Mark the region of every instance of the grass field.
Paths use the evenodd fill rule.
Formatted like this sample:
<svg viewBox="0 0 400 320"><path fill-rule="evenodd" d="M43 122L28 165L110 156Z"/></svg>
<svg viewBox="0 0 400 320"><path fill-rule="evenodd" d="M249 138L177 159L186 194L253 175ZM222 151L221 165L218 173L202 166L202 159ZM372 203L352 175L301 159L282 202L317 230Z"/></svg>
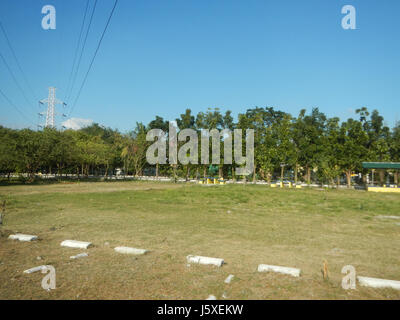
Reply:
<svg viewBox="0 0 400 320"><path fill-rule="evenodd" d="M400 299L400 292L388 289L372 289L358 286L356 290L341 289L342 267L350 264L356 268L357 275L400 280L400 220L380 219L379 215L400 216L400 194L373 194L356 190L274 189L259 185L238 185L210 186L141 182L100 182L28 186L0 186L0 200L7 199L7 210L0 240L0 299L206 299L211 293L220 299L223 293L230 299ZM41 288L42 273L22 274L23 270L43 264L52 265L56 268L57 289L47 292ZM259 273L255 270L260 263L301 268L302 276L298 278L270 273ZM92 242L95 246L87 250L89 257L70 261L70 256L84 251L61 247L60 242L66 239L72 239ZM221 268L196 265L187 266L186 257L190 254L224 258L226 264ZM121 255L112 250L116 246L129 246L151 250L144 256ZM8 235L16 232L39 235L39 241L25 243L6 239ZM328 262L330 277L324 281L321 271L324 259ZM225 284L224 280L230 273L236 276L230 284Z"/></svg>

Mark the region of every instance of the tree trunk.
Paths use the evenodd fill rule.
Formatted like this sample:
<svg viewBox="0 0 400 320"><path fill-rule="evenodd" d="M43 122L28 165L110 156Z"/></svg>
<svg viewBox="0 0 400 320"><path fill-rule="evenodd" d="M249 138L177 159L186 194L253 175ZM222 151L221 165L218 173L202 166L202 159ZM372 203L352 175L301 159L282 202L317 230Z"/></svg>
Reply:
<svg viewBox="0 0 400 320"><path fill-rule="evenodd" d="M3 220L5 212L5 201L3 201L2 205L2 209L0 213L0 225L4 224L3 223Z"/></svg>
<svg viewBox="0 0 400 320"><path fill-rule="evenodd" d="M104 178L107 176L109 167L109 163L107 162L106 168L105 171Z"/></svg>
<svg viewBox="0 0 400 320"><path fill-rule="evenodd" d="M260 167L259 172L260 176L262 180L265 180L265 174L263 169L261 168Z"/></svg>
<svg viewBox="0 0 400 320"><path fill-rule="evenodd" d="M236 181L235 170L234 166L232 164L231 172L232 170L232 180L235 182Z"/></svg>
<svg viewBox="0 0 400 320"><path fill-rule="evenodd" d="M298 163L296 163L295 168L295 178L294 176L295 180L295 184L297 184L298 180Z"/></svg>
<svg viewBox="0 0 400 320"><path fill-rule="evenodd" d="M5 216L6 210L6 200L3 200L2 205L1 211L0 214L0 226L1 224L2 226L3 222Z"/></svg>
<svg viewBox="0 0 400 320"><path fill-rule="evenodd" d="M379 169L379 174L380 184L382 187L384 183L385 171L381 169L380 171Z"/></svg>
<svg viewBox="0 0 400 320"><path fill-rule="evenodd" d="M394 173L394 184L397 185L398 185L398 173L400 173L396 170Z"/></svg>
<svg viewBox="0 0 400 320"><path fill-rule="evenodd" d="M256 166L254 163L253 174L253 182L255 185L256 181Z"/></svg>
<svg viewBox="0 0 400 320"><path fill-rule="evenodd" d="M175 183L177 182L176 171L176 165L177 164L173 165L173 179Z"/></svg>
<svg viewBox="0 0 400 320"><path fill-rule="evenodd" d="M281 166L281 182L283 182L284 178L284 166Z"/></svg>
<svg viewBox="0 0 400 320"><path fill-rule="evenodd" d="M156 166L156 178L158 181L159 171L159 163L157 163Z"/></svg>
<svg viewBox="0 0 400 320"><path fill-rule="evenodd" d="M311 169L308 165L306 168L306 176L307 184L310 185L311 183Z"/></svg>
<svg viewBox="0 0 400 320"><path fill-rule="evenodd" d="M270 186L271 184L272 174L269 172L267 174L267 182Z"/></svg>
<svg viewBox="0 0 400 320"><path fill-rule="evenodd" d="M206 170L206 167L204 164L203 169L203 176L205 179L207 174Z"/></svg>
<svg viewBox="0 0 400 320"><path fill-rule="evenodd" d="M350 188L351 186L351 175L352 171L351 170L347 170L346 173L347 183L347 187Z"/></svg>

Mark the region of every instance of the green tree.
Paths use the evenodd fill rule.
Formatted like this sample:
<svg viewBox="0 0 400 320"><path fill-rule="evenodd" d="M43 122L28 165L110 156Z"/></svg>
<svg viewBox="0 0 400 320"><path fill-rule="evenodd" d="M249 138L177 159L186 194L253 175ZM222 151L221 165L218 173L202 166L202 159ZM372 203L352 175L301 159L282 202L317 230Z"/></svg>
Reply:
<svg viewBox="0 0 400 320"><path fill-rule="evenodd" d="M18 135L16 131L10 129L4 128L0 126L0 172L7 175L9 181L11 173L15 171L17 167L17 163L19 160L16 148L18 139Z"/></svg>
<svg viewBox="0 0 400 320"><path fill-rule="evenodd" d="M318 168L319 162L321 161L325 146L323 140L326 124L326 116L320 112L318 108L313 108L310 115L306 115L306 109L301 110L298 117L294 122L293 129L293 138L295 146L296 158L301 166L305 168L305 175L307 183L311 184L311 171Z"/></svg>
<svg viewBox="0 0 400 320"><path fill-rule="evenodd" d="M349 118L346 122L342 123L339 138L339 143L341 147L338 150L337 156L339 165L346 175L347 181L347 186L350 187L351 185L351 177L352 173L356 170L361 170L361 163L365 158L367 153L367 149L365 146L368 140L368 136L364 130L361 122Z"/></svg>
<svg viewBox="0 0 400 320"><path fill-rule="evenodd" d="M400 122L397 122L391 134L390 145L390 151L391 161L396 162L400 162ZM399 183L399 171L395 169L394 176L394 183L397 184Z"/></svg>

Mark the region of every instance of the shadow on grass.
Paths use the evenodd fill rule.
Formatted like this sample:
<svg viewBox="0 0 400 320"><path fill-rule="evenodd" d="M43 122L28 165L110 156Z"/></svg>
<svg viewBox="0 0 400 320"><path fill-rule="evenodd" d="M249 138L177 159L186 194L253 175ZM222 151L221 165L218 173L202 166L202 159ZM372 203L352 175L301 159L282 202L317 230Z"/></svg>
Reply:
<svg viewBox="0 0 400 320"><path fill-rule="evenodd" d="M0 186L5 186L28 185L41 185L64 184L74 184L84 182L107 182L111 183L116 182L121 182L142 181L138 178L128 178L124 179L124 178L113 179L109 177L83 177L77 178L65 177L45 178L35 177L32 181L25 178L9 178L11 179L4 178L0 178Z"/></svg>

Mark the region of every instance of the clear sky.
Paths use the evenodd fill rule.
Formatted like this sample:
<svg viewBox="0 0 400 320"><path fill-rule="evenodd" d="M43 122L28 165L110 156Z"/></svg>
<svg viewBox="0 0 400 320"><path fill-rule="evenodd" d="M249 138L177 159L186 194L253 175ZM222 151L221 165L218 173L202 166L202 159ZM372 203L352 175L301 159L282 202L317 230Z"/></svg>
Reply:
<svg viewBox="0 0 400 320"><path fill-rule="evenodd" d="M71 116L75 118L91 119L98 123L125 131L132 129L136 121L147 123L157 115L172 120L189 107L193 112L206 111L208 107L220 107L222 111L232 110L234 115L254 106L272 106L295 115L303 108L318 107L329 116L338 116L343 120L354 116L354 110L363 106L381 111L390 127L400 117L400 0L189 0L120 0L79 100ZM0 124L16 128L37 124L38 99L47 98L49 85L57 87L57 98L64 100L83 16L86 0L1 0L0 5L0 18L36 96L27 87L3 36L0 31L0 51L8 62L30 103L26 102L0 59L0 89L32 120L31 124L0 96ZM72 97L68 103L72 104L112 8L114 0L98 0L97 6ZM357 30L344 30L341 25L341 8L348 3L356 8ZM56 8L56 30L42 30L42 7L49 4ZM90 10L95 0L90 0Z"/></svg>

